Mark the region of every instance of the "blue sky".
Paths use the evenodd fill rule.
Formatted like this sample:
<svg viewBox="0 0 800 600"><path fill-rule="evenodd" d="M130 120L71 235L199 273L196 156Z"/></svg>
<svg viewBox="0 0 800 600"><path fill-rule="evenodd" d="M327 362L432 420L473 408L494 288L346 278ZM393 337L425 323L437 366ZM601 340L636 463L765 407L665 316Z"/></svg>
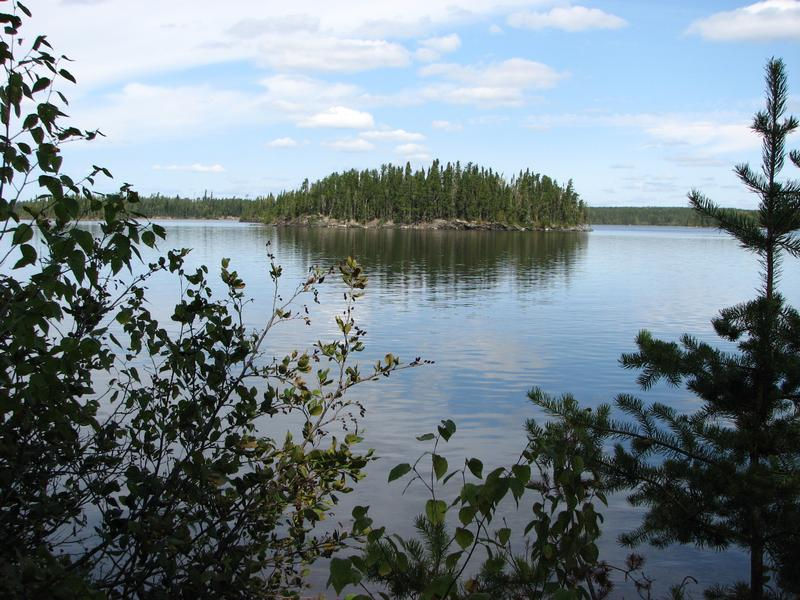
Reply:
<svg viewBox="0 0 800 600"><path fill-rule="evenodd" d="M103 141L72 146L65 153L70 173L101 163L143 193L256 196L293 187L338 169L378 167L386 162L426 165L432 160L474 162L510 175L527 167L565 182L572 177L576 189L590 205L684 205L690 188L699 188L722 205L747 207L755 204L730 172L735 162L758 161L760 141L747 130L753 113L762 105L763 67L769 56L783 57L788 67L792 111L800 114L800 0L768 0L747 4L740 1L548 0L406 0L402 1L241 0L224 3L201 0L29 0L34 16L28 34L45 32L57 50L71 57L78 85L65 90L71 99L69 113L79 127L100 129L107 137Z"/></svg>

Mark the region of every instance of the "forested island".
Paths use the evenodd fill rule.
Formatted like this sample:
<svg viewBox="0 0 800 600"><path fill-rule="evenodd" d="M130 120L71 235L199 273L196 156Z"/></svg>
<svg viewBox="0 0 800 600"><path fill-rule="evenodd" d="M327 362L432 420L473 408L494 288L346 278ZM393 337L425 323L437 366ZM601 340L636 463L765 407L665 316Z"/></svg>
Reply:
<svg viewBox="0 0 800 600"><path fill-rule="evenodd" d="M548 176L526 170L507 181L499 172L470 163L463 166L458 162L443 165L435 159L430 167L413 170L408 162L404 167L387 164L378 169L334 173L314 182L304 181L299 188L253 199L204 197L196 199L158 195L140 198L134 210L148 217L217 219L232 218L250 222L291 225L398 226L470 229L559 229L584 228L587 222L587 206L574 189L572 179L564 186ZM82 214L95 216L87 204Z"/></svg>
<svg viewBox="0 0 800 600"><path fill-rule="evenodd" d="M627 207L589 206L576 194L571 180L564 186L547 176L526 170L508 182L499 173L471 164L447 163L443 169L438 160L430 168L412 171L410 166L383 165L380 170L353 170L332 174L311 184L307 179L297 189L255 198L217 197L208 194L195 198L157 194L139 197L134 210L150 218L187 219L232 219L247 222L289 225L332 226L386 226L470 229L582 229L592 225L623 225L713 227L713 221L688 207L631 206ZM85 203L82 213L89 218L100 217ZM743 214L754 216L753 211L739 210Z"/></svg>
<svg viewBox="0 0 800 600"><path fill-rule="evenodd" d="M268 197L256 210L261 221L273 223L303 223L316 219L330 219L339 222L415 225L442 221L465 224L489 224L540 229L576 227L586 224L586 205L575 191L571 180L564 186L548 176L524 170L508 181L498 172L470 163L462 166L459 162L442 164L435 159L429 168L413 170L408 162L405 166L383 165L378 169L335 173L315 182L304 181L299 189Z"/></svg>

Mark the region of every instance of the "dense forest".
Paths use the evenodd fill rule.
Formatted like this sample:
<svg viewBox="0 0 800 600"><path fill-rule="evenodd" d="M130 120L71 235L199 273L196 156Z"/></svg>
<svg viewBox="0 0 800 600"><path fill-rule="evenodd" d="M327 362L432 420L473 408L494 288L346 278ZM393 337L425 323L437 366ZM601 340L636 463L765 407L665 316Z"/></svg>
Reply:
<svg viewBox="0 0 800 600"><path fill-rule="evenodd" d="M541 227L578 225L586 222L586 206L575 191L571 180L563 186L550 177L525 170L508 181L499 173L471 163L463 166L458 162L443 165L435 159L429 168L413 171L409 162L404 167L387 164L376 170L350 171L332 174L314 183L304 181L299 189L281 193L276 198L269 197L263 204L262 220L273 222L314 215L318 215L339 220L364 222L374 220L406 224L432 221L437 219L505 223Z"/></svg>
<svg viewBox="0 0 800 600"><path fill-rule="evenodd" d="M193 218L237 218L245 221L275 223L310 217L323 217L343 221L365 222L374 220L404 224L428 222L436 219L542 227L559 227L586 224L586 206L575 191L571 180L564 186L549 177L525 170L508 182L500 173L472 164L448 163L443 167L436 159L429 168L413 171L409 163L404 166L384 165L379 169L334 173L311 184L306 179L298 189L254 199L204 197L195 199L157 195L141 198L135 210L150 217ZM96 216L86 206L86 216Z"/></svg>
<svg viewBox="0 0 800 600"><path fill-rule="evenodd" d="M407 212L412 205L411 214L419 214L420 209L427 216L415 220L402 217L392 218L372 215L365 219L360 217L352 219L361 222L374 219L404 223L447 218L545 226L573 225L585 223L600 225L643 225L713 227L715 223L688 207L588 207L581 199L571 201L566 198L577 198L570 184L561 189L546 176L530 175L526 172L507 187L512 190L514 185L525 186L531 212L536 218L530 221L506 215L520 215L519 211L494 210L492 202L475 206L465 211L470 216L475 208L482 217L472 220L466 216L446 217L430 209L442 195L430 195L431 201L421 198L419 202L395 205L383 200L380 215ZM148 217L184 219L234 219L252 222L281 222L305 216L327 216L335 219L348 220L339 211L343 205L354 206L354 198L360 198L359 193L350 191L349 184L372 190L380 186L373 181L367 182L376 171L351 172L334 174L309 186L306 181L298 190L252 199L230 197L221 199L208 194L200 198L192 198L157 194L140 198L134 210ZM552 197L558 198L561 190L561 199L554 202L536 202L535 195L550 197L542 189L555 190ZM382 197L399 197L402 190L381 189ZM349 200L341 203L330 189L345 190L341 195ZM89 217L100 217L86 204L82 213ZM371 199L360 201L361 209L379 204ZM478 198L495 198L484 194ZM538 192L527 192L538 188Z"/></svg>
<svg viewBox="0 0 800 600"><path fill-rule="evenodd" d="M690 207L664 207L643 206L639 207L588 207L588 222L592 224L625 225L651 225L674 226L710 227L715 226L715 222L707 217L695 211ZM746 213L753 211L740 211Z"/></svg>

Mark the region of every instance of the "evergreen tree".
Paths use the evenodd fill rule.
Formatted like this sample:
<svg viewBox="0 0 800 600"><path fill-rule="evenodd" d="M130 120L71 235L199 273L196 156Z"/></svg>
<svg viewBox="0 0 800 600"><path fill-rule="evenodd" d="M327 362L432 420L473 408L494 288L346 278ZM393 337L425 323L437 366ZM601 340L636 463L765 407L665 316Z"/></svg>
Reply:
<svg viewBox="0 0 800 600"><path fill-rule="evenodd" d="M580 225L586 222L585 207L570 183L565 186L548 177L526 172L508 182L498 173L471 163L462 168L459 163L443 165L435 159L429 169L413 170L409 162L403 167L384 164L380 170L351 171L332 174L310 185L306 179L299 189L283 192L260 202L255 206L238 206L226 199L221 202L231 202L231 208L245 219L272 222L318 216L364 222L376 219L405 223L429 222L435 219L461 220L540 227L554 227ZM206 201L184 201L179 207L195 204L202 206L220 201L210 199ZM146 199L141 210L149 210L151 206ZM161 214L150 210L147 214Z"/></svg>
<svg viewBox="0 0 800 600"><path fill-rule="evenodd" d="M619 440L613 455L605 458L604 468L614 488L632 490L629 501L648 508L641 526L621 538L627 544L649 542L661 547L675 542L722 549L735 545L750 552L749 598L760 600L773 588L768 572L776 572L778 586L788 592L800 592L800 578L794 565L800 551L800 313L787 305L777 288L781 255L800 256L800 182L776 180L785 162L785 139L799 125L795 117L784 118L788 87L782 61L773 59L766 66L766 109L755 115L752 128L764 140L761 173L741 164L734 170L743 183L760 198L756 215L720 208L695 190L688 195L693 209L736 238L744 249L756 254L761 261L763 286L755 300L722 310L712 323L718 335L737 346L738 352L725 352L684 334L680 344L657 340L644 330L637 338L638 352L621 357L623 367L641 370L638 382L644 390L662 379L675 386L682 383L702 401L698 412L680 415L674 408L658 403L648 406L634 396L618 396L616 406L634 421L610 419L607 412L565 411L550 399L542 399L539 404L570 421L580 421ZM721 593L730 597L748 587L741 585ZM791 160L800 167L800 154L791 153Z"/></svg>

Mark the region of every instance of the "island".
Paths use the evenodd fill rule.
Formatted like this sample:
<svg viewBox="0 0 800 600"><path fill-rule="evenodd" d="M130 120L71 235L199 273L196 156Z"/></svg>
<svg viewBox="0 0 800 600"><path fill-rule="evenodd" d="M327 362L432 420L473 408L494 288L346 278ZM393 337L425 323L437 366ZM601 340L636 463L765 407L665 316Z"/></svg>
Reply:
<svg viewBox="0 0 800 600"><path fill-rule="evenodd" d="M150 218L205 219L236 219L247 222L294 226L361 227L388 227L428 229L557 230L587 230L587 207L574 188L572 180L563 185L549 176L525 170L508 180L499 172L471 163L463 165L459 162L443 164L435 159L429 167L414 170L409 162L402 166L384 164L379 169L338 171L311 183L307 178L298 188L251 199L217 198L207 194L197 199L156 195L140 198L135 210Z"/></svg>

